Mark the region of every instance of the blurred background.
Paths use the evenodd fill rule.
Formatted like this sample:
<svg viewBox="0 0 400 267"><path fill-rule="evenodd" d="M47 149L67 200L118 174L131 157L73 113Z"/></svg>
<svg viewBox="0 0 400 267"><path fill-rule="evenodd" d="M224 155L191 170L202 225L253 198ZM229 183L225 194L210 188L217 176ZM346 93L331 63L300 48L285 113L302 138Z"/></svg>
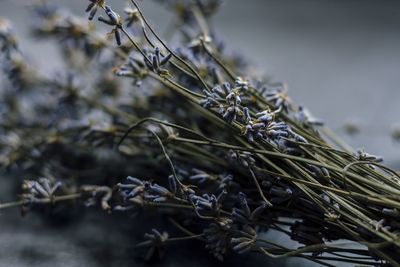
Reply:
<svg viewBox="0 0 400 267"><path fill-rule="evenodd" d="M213 20L216 29L229 48L243 54L260 74L266 74L276 81L287 82L292 100L305 106L317 117L321 119L354 148L364 148L367 152L383 156L387 165L400 170L400 143L391 138L392 131L400 126L400 2L385 0L378 1L334 0L225 0L223 7ZM48 223L33 214L21 220L16 210L6 210L0 214L0 266L125 266L140 265L132 255L135 237L131 221L87 211L81 221L43 230ZM0 0L0 15L13 21L15 30L20 37L23 50L36 63L47 72L59 68L57 49L50 43L34 41L28 34L30 19L29 1ZM159 32L163 33L171 20L170 15L163 7L149 0L141 0L140 4L148 18ZM193 263L187 255L191 249L174 248L171 258L162 264L176 266L176 258L183 265L210 265L219 263L207 260L206 252L197 252L200 260ZM52 2L68 7L73 13L84 16L87 0L53 0ZM234 266L266 263L256 256L254 259L229 260L224 264ZM7 201L13 198L7 194L7 183L1 178L0 187L0 201ZM121 0L111 0L113 7L121 12L125 2ZM359 129L358 133L351 135L345 131L350 128ZM272 264L285 265L281 260ZM295 261L291 260L286 265L291 265Z"/></svg>

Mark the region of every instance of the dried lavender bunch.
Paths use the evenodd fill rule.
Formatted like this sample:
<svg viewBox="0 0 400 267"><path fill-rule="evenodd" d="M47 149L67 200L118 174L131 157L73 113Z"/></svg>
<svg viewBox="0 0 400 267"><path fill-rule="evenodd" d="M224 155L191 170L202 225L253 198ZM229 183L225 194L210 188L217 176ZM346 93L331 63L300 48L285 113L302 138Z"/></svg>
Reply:
<svg viewBox="0 0 400 267"><path fill-rule="evenodd" d="M261 82L248 71L242 59L232 56L212 32L206 19L214 13L220 1L161 1L176 11L182 37L173 50L152 28L136 2L132 0L124 19L112 7L112 1L88 1L89 20L96 18L110 28L113 38L109 40L99 33L94 26L62 10L46 5L36 7L36 22L33 32L37 38L53 38L58 40L69 71L56 77L44 77L33 71L18 49L18 43L8 24L0 24L0 45L5 53L1 58L5 73L9 80L1 98L6 112L0 126L0 163L10 171L16 169L32 177L64 177L58 184L46 179L25 181L20 201L2 204L2 208L20 205L25 212L38 205L53 204L62 200L80 199L88 205L98 203L108 212L118 211L137 214L156 209L160 217L167 217L176 228L176 237L153 228L138 247L147 249L146 258L161 257L169 242L182 242L192 240L203 242L211 254L221 260L229 254L260 253L273 258L300 257L331 267L333 262L343 261L360 265L384 265L399 266L399 208L400 176L380 163L381 158L362 151L353 152L305 109L291 102L284 85L267 81ZM264 237L267 231L279 232L300 244L295 250ZM357 249L334 243L338 239L360 244ZM129 79L131 83L122 83L122 78ZM19 62L13 60L12 55L18 56Z"/></svg>

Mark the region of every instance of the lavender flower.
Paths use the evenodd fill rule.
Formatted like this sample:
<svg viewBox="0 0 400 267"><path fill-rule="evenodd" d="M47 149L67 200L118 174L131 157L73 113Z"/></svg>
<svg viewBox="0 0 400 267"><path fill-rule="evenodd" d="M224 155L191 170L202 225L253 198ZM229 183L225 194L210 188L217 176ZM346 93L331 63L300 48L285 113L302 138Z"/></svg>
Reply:
<svg viewBox="0 0 400 267"><path fill-rule="evenodd" d="M145 188L145 194L143 195L144 199L149 201L156 202L162 202L166 201L170 198L172 198L174 194L164 187L157 184L153 184L149 182L145 182L144 186Z"/></svg>
<svg viewBox="0 0 400 267"><path fill-rule="evenodd" d="M171 175L168 178L169 186L170 190L174 195L178 192L178 188L179 188L178 182L175 176Z"/></svg>
<svg viewBox="0 0 400 267"><path fill-rule="evenodd" d="M241 134L245 136L248 140L250 143L254 142L254 139L262 139L263 137L263 133L261 132L265 129L266 125L262 122L257 122L253 121L251 117L247 108L245 108L247 107L243 108L244 116L246 125L242 128Z"/></svg>
<svg viewBox="0 0 400 267"><path fill-rule="evenodd" d="M121 17L108 6L105 6L105 12L108 17L108 19L105 18L101 16L98 17L98 20L108 25L113 26L114 26L114 29L110 32L114 34L117 45L121 45L121 38L119 30L120 30L122 26L122 22Z"/></svg>
<svg viewBox="0 0 400 267"><path fill-rule="evenodd" d="M231 241L232 248L235 252L239 254L243 254L247 253L254 247L255 243L256 242L252 239L245 237L241 237L239 238L232 238Z"/></svg>
<svg viewBox="0 0 400 267"><path fill-rule="evenodd" d="M228 153L228 158L231 162L238 163L239 163L239 165L247 169L248 168L254 165L256 161L255 160L252 154L252 153L246 151L242 152L230 150Z"/></svg>
<svg viewBox="0 0 400 267"><path fill-rule="evenodd" d="M54 198L57 192L60 191L63 185L60 181L53 181L46 178L39 178L37 181L33 180L24 180L22 186L23 193L21 195L21 199L23 203L21 210L23 215L28 211L30 207L34 205L47 203Z"/></svg>
<svg viewBox="0 0 400 267"><path fill-rule="evenodd" d="M5 53L6 56L9 56L12 52L17 50L17 42L11 26L9 22L6 20L2 18L0 18L0 50Z"/></svg>
<svg viewBox="0 0 400 267"><path fill-rule="evenodd" d="M85 11L87 12L91 12L89 14L89 18L87 19L91 20L93 19L97 11L98 7L103 8L105 8L105 0L89 0L89 2L90 2Z"/></svg>
<svg viewBox="0 0 400 267"><path fill-rule="evenodd" d="M231 123L236 120L237 116L244 116L241 106L240 90L236 89L232 89L230 84L229 83L225 83L221 86L226 89L225 90L229 92L226 96L225 99L227 104L220 112L222 115L223 119L224 119L230 123Z"/></svg>
<svg viewBox="0 0 400 267"><path fill-rule="evenodd" d="M161 67L165 65L166 65L173 55L169 53L169 54L163 57L159 48L157 47L156 47L153 52L148 52L147 55L149 59L150 60L145 59L144 61L149 69L153 71L163 77L167 77L170 76L170 75L167 69Z"/></svg>
<svg viewBox="0 0 400 267"><path fill-rule="evenodd" d="M116 76L123 77L127 77L131 78L134 84L138 86L140 86L142 81L146 76L148 72L147 73L146 66L142 59L138 59L137 57L131 56L124 65L114 69L113 72L114 72Z"/></svg>
<svg viewBox="0 0 400 267"><path fill-rule="evenodd" d="M300 135L294 132L284 121L279 122L273 121L268 124L266 128L264 133L267 139L275 143L279 149L289 154L301 155L302 153L301 149L293 142L291 140L302 143L307 143L306 139Z"/></svg>
<svg viewBox="0 0 400 267"><path fill-rule="evenodd" d="M222 106L219 101L215 98L214 94L209 92L205 90L203 92L206 96L206 98L205 98L200 101L200 105L201 105L205 108L221 107L222 109Z"/></svg>
<svg viewBox="0 0 400 267"><path fill-rule="evenodd" d="M218 260L222 261L224 256L227 252L230 246L231 238L232 234L231 230L232 222L229 218L221 218L216 222L210 224L203 232L205 236L207 244L206 245L206 249L208 249L212 255L218 259Z"/></svg>
<svg viewBox="0 0 400 267"><path fill-rule="evenodd" d="M235 80L235 88L238 88L239 90L244 91L248 90L249 82L245 80L240 77L237 77Z"/></svg>
<svg viewBox="0 0 400 267"><path fill-rule="evenodd" d="M356 152L356 158L357 156L358 160L363 161L380 162L384 161L382 160L384 159L380 156L373 155L366 152L362 149L358 149Z"/></svg>
<svg viewBox="0 0 400 267"><path fill-rule="evenodd" d="M361 151L354 155L334 149L312 128L320 124L305 108L292 105L284 86L268 84L263 88L240 58L226 52L225 45L204 20L219 0L162 0L178 13L177 28L172 38L176 45L172 49L156 32L143 15L135 1L126 9L123 19L102 0L90 0L86 11L91 21L100 7L106 15L97 18L109 26L117 44L121 44L121 32L128 38L122 47L116 48L105 39L106 35L99 35L87 20L82 20L61 9L46 5L37 6L33 32L36 37L55 39L58 43L70 75L65 79L35 71L19 50L10 25L0 20L0 47L4 53L0 57L5 75L10 79L1 92L0 163L10 170L45 174L50 177L73 177L70 188L51 180L25 181L21 201L0 204L0 208L23 204L23 209L34 205L73 199L85 200L86 205L100 202L105 211L126 211L130 214L150 209L160 216L166 215L175 228L189 235L176 238L168 238L168 234L153 229L137 247L146 249L146 259L163 255L165 243L194 240L205 241L206 248L221 261L227 253L268 252L283 258L291 249L278 241L266 240L257 233L271 229L307 245L340 239L358 240L355 236L376 244L393 239L399 229L395 195L398 190L396 173L380 165L382 172L368 169L381 159ZM331 253L340 260L350 260L341 255L344 250L331 246L326 250L322 247L314 247L315 253L296 251L296 256L312 258L320 252ZM350 261L368 265L381 264L367 257L368 250L354 249L345 254L356 254ZM398 245L389 242L388 246L374 248L385 258L398 262ZM130 177L118 184L119 194L113 196L114 177L126 177L127 172L152 178L147 180ZM143 83L141 88L133 88L118 77L130 78L136 85ZM121 138L126 141L117 151L113 146ZM80 185L88 179L102 185ZM169 165L159 163L160 157L167 157ZM354 221L353 211L364 216ZM348 182L343 193L344 177ZM317 259L322 263L324 255ZM225 120L214 119L216 115Z"/></svg>
<svg viewBox="0 0 400 267"><path fill-rule="evenodd" d="M153 229L152 228L151 233L145 233L144 237L146 240L136 245L137 248L141 248L143 247L148 248L148 250L145 257L146 260L150 260L153 256L158 255L158 258L162 258L164 254L164 249L165 243L168 239L169 236L167 232L163 232L163 233L159 232L157 229Z"/></svg>
<svg viewBox="0 0 400 267"><path fill-rule="evenodd" d="M274 141L278 149L283 152L292 155L302 155L305 153L295 144L285 139L278 139Z"/></svg>
<svg viewBox="0 0 400 267"><path fill-rule="evenodd" d="M23 196L22 194L23 198L29 202L33 203L38 202L40 203L42 199L48 199L53 196L56 191L62 186L62 183L58 181L59 182L53 182L50 180L46 178L39 178L38 181L30 180L24 180L22 187L24 191Z"/></svg>
<svg viewBox="0 0 400 267"><path fill-rule="evenodd" d="M271 88L267 90L265 94L267 101L271 102L274 106L276 108L288 112L289 107L291 102L286 89L282 87L278 87L280 88Z"/></svg>
<svg viewBox="0 0 400 267"><path fill-rule="evenodd" d="M128 200L137 196L143 193L145 189L145 185L143 181L137 178L136 178L129 176L126 179L128 183L122 184L124 183L119 183L118 186L120 190L121 194L125 200Z"/></svg>
<svg viewBox="0 0 400 267"><path fill-rule="evenodd" d="M227 81L221 85L217 85L212 88L211 92L204 91L206 98L201 101L200 103L203 107L208 108L213 108L217 107L219 108L218 112L222 115L223 119L231 123L236 120L237 116L244 117L243 109L240 104L242 103L241 97L241 93L244 87L245 88L243 84L237 88L233 88Z"/></svg>
<svg viewBox="0 0 400 267"><path fill-rule="evenodd" d="M26 59L22 55L22 54L16 51L12 51L7 57L9 57L5 61L2 69L4 73L15 89L19 90L23 89L31 88L36 86L38 82L35 80L36 76L36 72L28 66Z"/></svg>
<svg viewBox="0 0 400 267"><path fill-rule="evenodd" d="M239 204L240 208L233 208L232 211L232 217L234 221L239 223L245 225L251 224L256 222L264 211L267 209L267 205L264 203L262 204L252 211L251 211L247 201L246 195L244 193L240 192L238 196Z"/></svg>
<svg viewBox="0 0 400 267"><path fill-rule="evenodd" d="M223 104L222 106L221 100L223 100L229 92L225 91L226 87L221 87L220 85L216 85L211 89L211 93L205 90L203 91L206 96L207 97L200 102L200 103L203 107L208 108L213 108L218 107L223 110Z"/></svg>
<svg viewBox="0 0 400 267"><path fill-rule="evenodd" d="M273 121L275 113L274 113L269 110L264 110L266 111L259 112L255 114L258 122L261 122L267 125Z"/></svg>
<svg viewBox="0 0 400 267"><path fill-rule="evenodd" d="M294 117L297 121L306 125L318 126L322 126L323 124L323 122L312 115L309 110L302 106L298 106L298 111L294 113Z"/></svg>
<svg viewBox="0 0 400 267"><path fill-rule="evenodd" d="M265 133L268 138L274 140L279 139L282 137L289 137L290 133L289 127L285 122L281 121L282 122L278 122L272 121L266 128Z"/></svg>
<svg viewBox="0 0 400 267"><path fill-rule="evenodd" d="M124 11L126 14L127 15L125 20L127 23L127 27L130 27L137 22L142 22L139 11L135 8L136 9L133 9L129 7L128 7L124 9ZM143 24L142 27L144 27Z"/></svg>
<svg viewBox="0 0 400 267"><path fill-rule="evenodd" d="M226 192L231 192L235 190L239 187L239 185L238 183L234 181L234 179L233 175L229 174L222 174L218 176L219 180L218 181L218 186L217 191L219 192L223 190L228 191Z"/></svg>
<svg viewBox="0 0 400 267"><path fill-rule="evenodd" d="M79 51L84 53L88 58L92 58L96 55L101 53L102 50L105 46L104 41L100 38L94 38L90 36L94 28L90 26L87 21L74 16L64 10L50 7L46 4L42 4L34 7L37 14L37 21L34 23L33 30L36 37L45 38L59 38L64 53L69 54Z"/></svg>
<svg viewBox="0 0 400 267"><path fill-rule="evenodd" d="M231 244L232 248L236 253L240 254L244 254L249 252L255 247L256 243L257 234L254 228L248 225L245 225L241 231L237 231L240 235L231 239Z"/></svg>
<svg viewBox="0 0 400 267"><path fill-rule="evenodd" d="M227 194L227 192L223 190L218 196L205 194L203 194L203 196L192 195L190 198L191 203L192 202L195 207L195 211L198 216L201 217L205 216L218 214L220 210L222 203L225 199Z"/></svg>
<svg viewBox="0 0 400 267"><path fill-rule="evenodd" d="M213 181L217 178L215 176L207 173L201 170L194 168L191 170L192 174L187 178L191 181L196 183L197 184L202 184L206 182L207 181Z"/></svg>
<svg viewBox="0 0 400 267"><path fill-rule="evenodd" d="M130 176L126 178L128 183L123 184L119 182L118 186L120 189L122 195L125 200L130 201L128 200L136 197L136 196L140 195L144 198L142 199L153 202L162 202L166 201L171 198L173 198L174 194L164 187L157 184L146 181L143 181L139 179Z"/></svg>

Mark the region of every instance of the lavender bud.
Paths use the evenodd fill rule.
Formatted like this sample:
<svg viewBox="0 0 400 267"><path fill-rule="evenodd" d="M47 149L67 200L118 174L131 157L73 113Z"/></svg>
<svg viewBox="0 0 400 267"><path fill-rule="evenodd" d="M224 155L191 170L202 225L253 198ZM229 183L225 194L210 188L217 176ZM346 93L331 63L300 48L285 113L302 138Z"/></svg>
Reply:
<svg viewBox="0 0 400 267"><path fill-rule="evenodd" d="M177 193L177 183L175 177L172 175L171 174L168 178L169 183L169 187L171 191L174 195Z"/></svg>
<svg viewBox="0 0 400 267"><path fill-rule="evenodd" d="M161 67L163 65L164 65L171 59L172 55L170 52L169 54L164 57L160 62Z"/></svg>
<svg viewBox="0 0 400 267"><path fill-rule="evenodd" d="M93 8L90 12L89 14L89 18L87 19L92 20L93 20L94 17L97 12L97 8Z"/></svg>
<svg viewBox="0 0 400 267"><path fill-rule="evenodd" d="M89 3L89 4L85 10L85 12L89 12L91 9L92 11L92 9L95 5L97 3L94 2L93 2Z"/></svg>
<svg viewBox="0 0 400 267"><path fill-rule="evenodd" d="M268 207L267 204L263 203L262 205L258 207L251 213L250 218L251 221L257 221L258 219L261 215L267 208Z"/></svg>
<svg viewBox="0 0 400 267"><path fill-rule="evenodd" d="M114 33L117 45L120 46L121 44L121 39L120 32L116 29L115 28Z"/></svg>
<svg viewBox="0 0 400 267"><path fill-rule="evenodd" d="M158 57L153 55L152 60L152 67L154 70L158 70L160 66L159 67L159 62L157 58Z"/></svg>
<svg viewBox="0 0 400 267"><path fill-rule="evenodd" d="M99 16L98 19L98 21L100 21L106 24L111 26L115 26L111 21L106 19L102 16Z"/></svg>
<svg viewBox="0 0 400 267"><path fill-rule="evenodd" d="M105 6L105 11L108 17L109 17L112 24L113 25L119 25L120 23L120 16L112 10L110 6Z"/></svg>
<svg viewBox="0 0 400 267"><path fill-rule="evenodd" d="M251 212L247 202L246 195L244 193L240 192L239 191L238 200L239 198L239 203L246 216L250 216L250 214Z"/></svg>
<svg viewBox="0 0 400 267"><path fill-rule="evenodd" d="M136 185L143 185L143 182L139 179L134 177L128 176L126 179L130 182Z"/></svg>
<svg viewBox="0 0 400 267"><path fill-rule="evenodd" d="M239 238L233 238L231 239L231 243L233 246L233 248L232 248L236 253L240 254L244 254L250 251L254 245L254 241L250 239L243 237Z"/></svg>

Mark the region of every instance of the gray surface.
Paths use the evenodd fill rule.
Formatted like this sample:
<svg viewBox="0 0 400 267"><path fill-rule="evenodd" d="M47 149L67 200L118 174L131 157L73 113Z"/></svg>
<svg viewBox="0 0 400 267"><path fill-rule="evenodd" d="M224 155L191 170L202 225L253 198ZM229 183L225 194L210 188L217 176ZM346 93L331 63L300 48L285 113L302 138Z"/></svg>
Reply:
<svg viewBox="0 0 400 267"><path fill-rule="evenodd" d="M229 1L221 16L217 17L217 22L221 24L220 31L233 47L240 49L255 62L256 66L271 75L275 80L287 82L292 99L307 106L310 110L343 136L354 147L364 147L372 153L381 154L393 167L400 164L399 144L393 143L389 134L392 124L399 124L400 104L400 13L399 2L389 1L285 1ZM362 130L360 135L350 138L340 132L340 127L348 120L357 122ZM245 22L236 19L242 12ZM249 2L258 4L244 4ZM229 26L230 22L236 26Z"/></svg>
<svg viewBox="0 0 400 267"><path fill-rule="evenodd" d="M275 81L287 81L292 99L303 104L346 139L353 147L365 147L369 152L383 155L387 163L393 166L400 166L399 144L392 141L389 133L392 124L400 123L400 91L399 87L400 71L400 5L398 1L344 1L252 0L248 1L227 0L224 9L215 19L218 30L231 48L240 50L244 55L252 60L257 69L272 76ZM106 215L90 212L81 221L44 231L45 222L33 214L21 220L14 210L1 212L0 221L0 266L130 266L139 264L132 255L133 232L129 221L121 225L121 219L113 219ZM0 15L15 20L17 32L24 36L29 19L25 6L29 1L0 0ZM28 50L35 51L31 58L52 72L57 67L54 47L46 43L38 43L28 39L23 46ZM147 1L141 1L153 25L166 25L163 9ZM340 128L347 120L358 122L362 132L354 137L346 136ZM75 13L82 13L86 0L52 1L71 6ZM178 251L171 257L184 265L190 264L188 257ZM203 260L203 254L197 265L217 264ZM8 200L12 196L2 194L0 201ZM164 264L174 266L176 262L169 260ZM117 6L124 1L111 1ZM257 264L257 259L247 264ZM106 249L108 244L112 246L111 250ZM2 187L3 193L8 188ZM226 265L235 264L228 261Z"/></svg>

